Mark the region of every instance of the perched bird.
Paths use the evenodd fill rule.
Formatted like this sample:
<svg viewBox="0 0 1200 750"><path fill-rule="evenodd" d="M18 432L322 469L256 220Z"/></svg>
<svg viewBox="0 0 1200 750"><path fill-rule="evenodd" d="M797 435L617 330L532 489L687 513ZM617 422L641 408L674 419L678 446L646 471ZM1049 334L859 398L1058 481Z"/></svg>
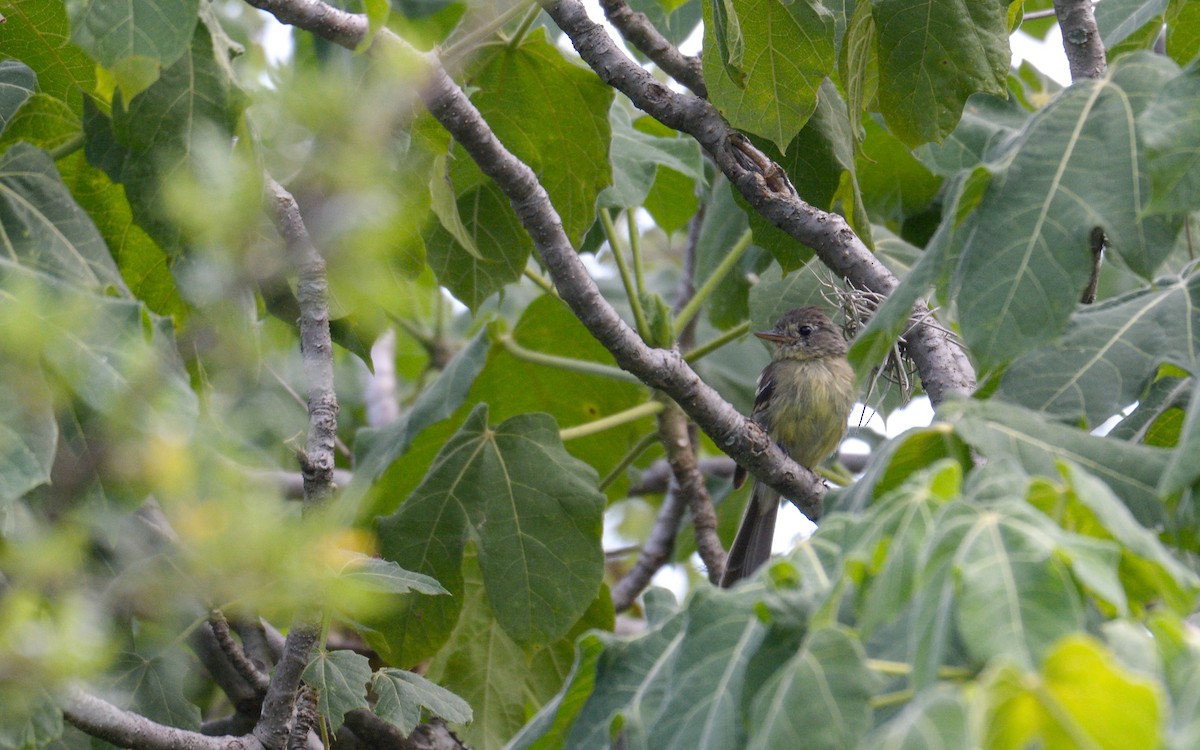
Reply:
<svg viewBox="0 0 1200 750"><path fill-rule="evenodd" d="M792 459L812 470L836 450L845 434L849 415L855 400L855 375L846 358L848 345L841 331L820 308L811 306L794 309L784 314L773 329L754 333L773 345L773 357L759 377L752 417ZM779 492L756 480L740 529L729 552L720 585L725 588L750 575L769 558L780 498ZM747 471L739 465L734 474L735 489L745 482Z"/></svg>

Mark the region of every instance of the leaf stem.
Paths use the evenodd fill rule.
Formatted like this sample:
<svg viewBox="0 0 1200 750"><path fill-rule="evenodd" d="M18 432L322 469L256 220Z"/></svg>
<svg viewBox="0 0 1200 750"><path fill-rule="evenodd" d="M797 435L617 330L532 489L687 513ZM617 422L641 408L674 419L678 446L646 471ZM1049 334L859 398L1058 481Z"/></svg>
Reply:
<svg viewBox="0 0 1200 750"><path fill-rule="evenodd" d="M517 3L491 20L465 34L449 46L442 50L441 57L444 61L453 59L457 56L470 52L478 45L497 32L507 23L525 10L526 3Z"/></svg>
<svg viewBox="0 0 1200 750"><path fill-rule="evenodd" d="M555 368L586 374L606 377L624 382L640 384L642 382L631 374L616 367L601 363L559 356L524 348L509 333L499 336L499 341L509 353L520 360Z"/></svg>
<svg viewBox="0 0 1200 750"><path fill-rule="evenodd" d="M898 705L906 702L912 699L915 692L911 689L905 689L872 697L869 702L871 707L876 710L882 708Z"/></svg>
<svg viewBox="0 0 1200 750"><path fill-rule="evenodd" d="M749 247L752 236L751 230L747 229L692 298L676 317L672 328L677 337L697 313L702 305L731 270Z"/></svg>
<svg viewBox="0 0 1200 750"><path fill-rule="evenodd" d="M607 238L633 312L638 333L644 341L649 340L649 327L646 316L641 304L640 294L641 288L636 286L617 240L616 230L608 209L600 209L599 214L604 232Z"/></svg>
<svg viewBox="0 0 1200 750"><path fill-rule="evenodd" d="M548 294L558 299L561 299L552 283L546 278L540 274L529 265L523 271L524 275L545 291Z"/></svg>
<svg viewBox="0 0 1200 750"><path fill-rule="evenodd" d="M748 333L750 328L750 322L746 321L715 338L691 350L684 355L684 359L689 363L693 363L710 353Z"/></svg>
<svg viewBox="0 0 1200 750"><path fill-rule="evenodd" d="M664 406L660 401L649 401L642 404L590 422L560 430L560 438L565 441L588 436L635 421L644 417L656 415L663 410Z"/></svg>
<svg viewBox="0 0 1200 750"><path fill-rule="evenodd" d="M49 154L55 162L70 155L82 148L85 143L84 133L80 132L65 142L49 150Z"/></svg>
<svg viewBox="0 0 1200 750"><path fill-rule="evenodd" d="M512 37L508 42L509 49L514 49L521 43L541 11L541 6L536 3L534 3L523 19Z"/></svg>
<svg viewBox="0 0 1200 750"><path fill-rule="evenodd" d="M627 232L633 261L633 268L636 287L640 292L646 289L643 257L641 249L640 236L636 221L634 210L630 209L626 211Z"/></svg>
<svg viewBox="0 0 1200 750"><path fill-rule="evenodd" d="M628 450L611 470L598 482L598 490L603 491L619 478L621 474L649 448L658 442L658 434L653 432L644 436Z"/></svg>

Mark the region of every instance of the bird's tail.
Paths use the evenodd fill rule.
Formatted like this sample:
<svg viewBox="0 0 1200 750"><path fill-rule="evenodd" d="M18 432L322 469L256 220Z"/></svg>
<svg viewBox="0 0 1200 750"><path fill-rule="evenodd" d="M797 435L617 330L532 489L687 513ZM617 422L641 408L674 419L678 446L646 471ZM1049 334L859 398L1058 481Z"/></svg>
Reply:
<svg viewBox="0 0 1200 750"><path fill-rule="evenodd" d="M780 494L761 482L756 482L742 522L726 560L726 566L720 582L721 587L726 588L751 575L770 557L780 498Z"/></svg>

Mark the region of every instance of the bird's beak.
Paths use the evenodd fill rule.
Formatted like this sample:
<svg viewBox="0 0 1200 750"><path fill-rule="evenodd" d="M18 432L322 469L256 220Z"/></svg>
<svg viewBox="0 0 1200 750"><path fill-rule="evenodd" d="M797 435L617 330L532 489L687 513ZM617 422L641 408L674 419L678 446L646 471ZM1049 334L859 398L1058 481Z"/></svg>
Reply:
<svg viewBox="0 0 1200 750"><path fill-rule="evenodd" d="M758 331L753 333L758 338L774 342L786 343L792 340L792 337L779 333L773 330L771 331Z"/></svg>

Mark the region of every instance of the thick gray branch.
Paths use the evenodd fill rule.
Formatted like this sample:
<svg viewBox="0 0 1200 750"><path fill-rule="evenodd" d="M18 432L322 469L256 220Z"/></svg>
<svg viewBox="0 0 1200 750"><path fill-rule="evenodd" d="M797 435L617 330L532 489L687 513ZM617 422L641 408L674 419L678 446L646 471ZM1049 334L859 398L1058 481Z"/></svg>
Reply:
<svg viewBox="0 0 1200 750"><path fill-rule="evenodd" d="M701 60L697 57L683 55L678 48L664 37L645 14L632 10L624 0L599 0L608 21L621 32L623 37L654 62L666 73L700 97L707 98L707 91L702 74Z"/></svg>
<svg viewBox="0 0 1200 750"><path fill-rule="evenodd" d="M603 80L630 98L634 104L666 125L691 135L707 150L718 167L762 215L802 243L812 248L828 267L856 287L885 295L890 294L898 284L898 279L879 262L841 216L820 210L802 201L782 169L735 131L706 100L672 91L627 57L615 44L602 27L590 20L579 0L557 0L546 5L546 10L571 40L581 57ZM934 327L921 324L928 311L919 303L912 316L914 324L908 347L920 373L926 391L935 405L951 393L968 394L975 388L975 374L964 353Z"/></svg>
<svg viewBox="0 0 1200 750"><path fill-rule="evenodd" d="M119 708L76 687L70 687L60 697L59 702L66 720L85 733L121 747L143 750L264 750L263 745L252 735L237 737L227 736L213 737L156 723L142 716Z"/></svg>
<svg viewBox="0 0 1200 750"><path fill-rule="evenodd" d="M1106 51L1097 26L1091 0L1054 0L1054 10L1062 33L1064 49L1068 60L1073 82L1088 79L1099 79L1106 74Z"/></svg>

